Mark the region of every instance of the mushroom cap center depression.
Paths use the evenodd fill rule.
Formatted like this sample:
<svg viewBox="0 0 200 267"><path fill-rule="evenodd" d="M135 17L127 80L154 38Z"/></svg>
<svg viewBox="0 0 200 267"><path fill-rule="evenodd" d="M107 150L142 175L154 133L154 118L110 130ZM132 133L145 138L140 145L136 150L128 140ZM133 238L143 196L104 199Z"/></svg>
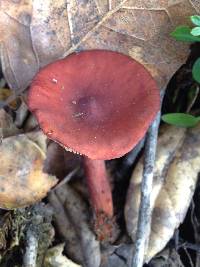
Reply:
<svg viewBox="0 0 200 267"><path fill-rule="evenodd" d="M94 96L84 96L86 97L82 97L77 100L73 100L72 102L74 110L74 117L78 119L79 118L84 120L84 119L89 121L92 123L98 122L102 120L103 120L104 112L103 107L103 103L100 103L98 97Z"/></svg>
<svg viewBox="0 0 200 267"><path fill-rule="evenodd" d="M155 83L150 74L139 63L127 56L115 52L96 50L73 54L64 59L51 64L41 70L36 76L31 86L28 98L29 107L35 114L43 131L52 139L58 142L62 145L87 156L94 159L109 159L119 157L128 152L144 135L159 108L159 92Z"/></svg>

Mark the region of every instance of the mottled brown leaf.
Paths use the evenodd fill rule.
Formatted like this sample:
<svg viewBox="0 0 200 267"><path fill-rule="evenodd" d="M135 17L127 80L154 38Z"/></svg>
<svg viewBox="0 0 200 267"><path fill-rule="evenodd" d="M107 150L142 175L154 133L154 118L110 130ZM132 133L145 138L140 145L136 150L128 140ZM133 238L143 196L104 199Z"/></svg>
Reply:
<svg viewBox="0 0 200 267"><path fill-rule="evenodd" d="M178 24L187 24L189 15L200 13L200 3L196 0L175 0L171 1L161 0L90 0L61 0L57 1L49 0L44 1L34 0L0 0L0 34L2 67L6 78L12 88L18 90L26 88L37 71L43 66L74 51L89 49L105 49L118 51L131 56L146 66L161 87L165 86L173 74L184 61L188 53L188 45L175 41L168 35Z"/></svg>
<svg viewBox="0 0 200 267"><path fill-rule="evenodd" d="M0 188L0 207L10 209L27 206L32 204L42 199L56 182L56 178L47 174L43 172L43 164L45 157L45 136L40 132L37 133L23 134L16 136L9 137L2 140L0 147L0 160L1 164L0 173L0 179L1 183Z"/></svg>
<svg viewBox="0 0 200 267"><path fill-rule="evenodd" d="M200 169L200 126L190 129L185 135L185 129L171 126L167 126L162 133L158 140L158 146L154 174L154 179L153 188L151 196L151 205L153 210L151 230L149 246L146 252L146 260L147 262L158 252L163 249L172 236L175 230L183 220L190 204L190 202L194 192L196 183ZM141 160L136 167L132 176L126 202L125 213L127 228L129 234L134 242L136 235L136 231L140 201L140 190L142 178L142 170L143 166Z"/></svg>
<svg viewBox="0 0 200 267"><path fill-rule="evenodd" d="M26 87L28 83L33 77L35 73L38 69L38 64L37 59L33 51L32 43L30 33L30 25L32 9L32 5L30 1L14 1L4 0L0 2L0 37L1 47L0 51L2 67L5 77L9 85L13 89L18 90Z"/></svg>

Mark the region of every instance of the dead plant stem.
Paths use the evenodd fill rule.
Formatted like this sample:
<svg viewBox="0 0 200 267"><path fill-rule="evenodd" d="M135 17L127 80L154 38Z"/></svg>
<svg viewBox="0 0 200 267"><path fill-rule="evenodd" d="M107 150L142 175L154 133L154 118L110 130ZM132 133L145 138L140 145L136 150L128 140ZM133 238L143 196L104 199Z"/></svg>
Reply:
<svg viewBox="0 0 200 267"><path fill-rule="evenodd" d="M24 262L23 267L36 267L37 256L38 244L38 238L36 234L33 230L29 229L27 232L26 240L27 246L26 244L26 249L24 257Z"/></svg>
<svg viewBox="0 0 200 267"><path fill-rule="evenodd" d="M159 111L155 119L151 125L148 131L146 138L145 145L144 158L144 162L143 177L141 187L141 199L139 213L137 228L136 239L134 246L133 259L132 257L131 267L142 267L144 262L145 255L145 251L148 246L149 236L150 235L151 219L152 210L150 204L150 199L152 190L153 180L153 172L155 160L157 143L158 131L160 120L161 112ZM161 103L164 95L164 90L161 93Z"/></svg>

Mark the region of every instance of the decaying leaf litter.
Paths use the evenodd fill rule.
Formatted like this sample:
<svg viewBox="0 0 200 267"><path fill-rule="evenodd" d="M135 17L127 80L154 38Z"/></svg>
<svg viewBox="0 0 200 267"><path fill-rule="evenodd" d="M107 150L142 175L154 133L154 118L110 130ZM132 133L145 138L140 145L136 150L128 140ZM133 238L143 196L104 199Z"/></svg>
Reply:
<svg viewBox="0 0 200 267"><path fill-rule="evenodd" d="M188 23L187 16L199 13L200 8L197 1L176 1L172 2L156 1L102 1L89 1L85 2L63 1L35 1L0 1L0 23L1 61L3 73L10 90L10 100L16 99L16 95L21 95L21 106L16 109L9 105L2 112L1 133L2 147L10 161L5 161L17 168L19 163L14 161L16 157L11 150L11 154L6 153L20 140L24 140L30 144L33 155L28 155L25 144L19 142L20 155L24 155L33 176L42 172L43 164L37 160L37 154L42 160L47 156L45 168L55 178L45 177L53 182L56 178L63 178L77 168L77 172L71 179L69 185L51 190L48 200L44 199L47 203L47 210L49 203L53 207L55 218L55 234L52 233L52 238L58 243L65 242L64 254L79 264L86 266L103 266L126 266L130 260L128 256L132 255L132 249L130 237L135 226L131 226L137 218L127 216L130 203L131 185L128 190L128 198L125 206L126 214L126 224L130 236L127 235L123 217L124 202L120 203L122 210L117 210L118 201L116 196L116 216L120 223L119 237L115 244L101 246L96 240L90 224L91 215L85 183L79 158L64 151L60 148L51 149L55 144L48 140L46 146L40 147L39 137L33 140L30 135L41 135L34 119L27 111L26 104L26 89L36 72L43 66L72 52L89 49L104 49L118 51L131 56L140 62L149 70L161 89L164 89L174 73L185 61L189 52L188 46L173 40L169 35L176 25ZM188 193L188 199L190 199L194 190L199 169L197 168L199 159L198 150L198 129L194 130L195 134L183 131L179 142L169 138L173 131L168 134L169 142L161 139L166 131L161 128L158 143L158 158L156 162L160 167L154 175L156 184L152 196L155 202L152 219L158 222L155 226L158 230L157 235L162 239L161 233L168 230L170 240L173 231L183 219L187 209L176 212L176 208L181 204L173 204L175 196L183 197L181 186L173 182L173 174L180 169L179 175L187 173L193 182ZM117 186L124 184L124 196L120 196L123 201L126 194L128 174L132 172L133 167L127 169L128 173L122 173L123 177L117 176L118 168L123 165L123 159L108 163L108 168L112 174L112 183L115 196L117 191ZM159 238L154 240L150 236L150 247L145 258L149 260L158 252L151 244L160 248ZM67 200L68 186L70 191L75 190L74 197L78 197L77 202L81 204L76 207L72 201ZM38 223L33 220L34 227L24 223L36 239L37 244ZM70 213L74 208L83 222L81 226L74 223L75 215ZM159 228L162 220L160 216L171 218L170 225ZM171 197L163 203L159 199L159 195L168 191ZM13 193L17 190L13 187L10 196L16 198L23 207L24 195L21 201ZM188 152L187 145L191 148L192 137L197 143L193 151ZM42 187L43 194L39 194L37 199L41 199L49 189ZM14 175L21 179L24 177L20 172L15 171ZM26 194L28 185L19 184ZM0 191L5 195L5 188L10 190L11 184ZM187 170L183 172L181 164L187 165ZM169 185L168 176L172 179L173 188ZM35 196L26 195L32 199L30 203L35 201ZM174 187L180 190L180 194L174 193ZM135 168L133 176L139 168L140 162ZM139 181L135 180L137 187L133 190L138 190ZM24 250L29 249L22 241ZM9 168L5 166L9 178ZM41 215L45 222L46 214ZM1 104L7 104L3 98ZM166 149L162 148L162 141ZM35 186L39 186L36 179ZM162 205L168 209L161 209ZM9 149L5 147L8 142ZM66 163L61 165L61 160ZM31 190L34 184L30 184ZM135 214L139 213L136 208ZM172 88L177 84L173 83ZM173 256L169 255L168 260ZM136 204L138 199L134 199ZM28 162L29 158L33 159ZM130 207L134 209L134 205Z"/></svg>

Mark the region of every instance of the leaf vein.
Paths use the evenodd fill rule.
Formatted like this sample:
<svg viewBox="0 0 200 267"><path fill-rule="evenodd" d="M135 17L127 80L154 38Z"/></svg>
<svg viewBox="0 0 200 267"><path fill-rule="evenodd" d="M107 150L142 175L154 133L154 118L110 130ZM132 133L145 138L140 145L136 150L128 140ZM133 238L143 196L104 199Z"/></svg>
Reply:
<svg viewBox="0 0 200 267"><path fill-rule="evenodd" d="M112 10L107 12L99 22L89 31L88 32L78 43L74 45L72 42L72 47L66 51L63 55L63 57L64 57L73 52L85 41L91 36L93 32L97 30L103 23L115 13L127 2L127 0L123 0L121 3Z"/></svg>

